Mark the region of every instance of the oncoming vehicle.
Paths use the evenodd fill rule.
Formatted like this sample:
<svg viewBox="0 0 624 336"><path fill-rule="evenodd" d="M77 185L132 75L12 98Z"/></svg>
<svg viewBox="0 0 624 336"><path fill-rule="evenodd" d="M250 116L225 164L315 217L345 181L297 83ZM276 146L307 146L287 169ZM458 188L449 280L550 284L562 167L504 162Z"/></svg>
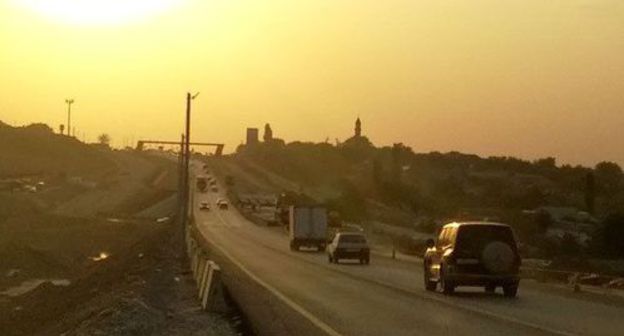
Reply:
<svg viewBox="0 0 624 336"><path fill-rule="evenodd" d="M206 192L207 190L208 185L207 178L204 176L198 176L196 179L196 185L198 189L202 192Z"/></svg>
<svg viewBox="0 0 624 336"><path fill-rule="evenodd" d="M222 199L218 199L216 203L217 207L222 210L227 210L229 206L227 201Z"/></svg>
<svg viewBox="0 0 624 336"><path fill-rule="evenodd" d="M427 290L434 291L439 284L444 294L452 294L457 286L483 286L487 292L494 292L497 287L502 287L505 297L515 297L519 286L519 270L521 259L519 255L516 241L511 227L505 224L481 222L447 223L442 229L436 242L431 239L427 241L427 248L424 258L424 282Z"/></svg>
<svg viewBox="0 0 624 336"><path fill-rule="evenodd" d="M340 259L354 259L359 260L361 264L370 264L370 249L363 233L349 232L338 232L328 247L328 261L331 263L338 263Z"/></svg>
<svg viewBox="0 0 624 336"><path fill-rule="evenodd" d="M199 206L199 209L205 211L209 211L210 209L208 202L201 202Z"/></svg>

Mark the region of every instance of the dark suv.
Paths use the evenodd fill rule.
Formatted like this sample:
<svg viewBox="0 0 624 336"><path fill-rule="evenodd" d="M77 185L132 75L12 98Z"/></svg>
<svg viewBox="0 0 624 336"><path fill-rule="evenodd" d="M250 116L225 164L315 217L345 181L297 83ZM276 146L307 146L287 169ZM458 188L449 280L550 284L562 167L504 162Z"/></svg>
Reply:
<svg viewBox="0 0 624 336"><path fill-rule="evenodd" d="M484 286L486 291L494 292L497 286L502 286L505 297L516 297L519 281L519 270L521 259L518 253L517 243L511 228L505 224L481 222L466 222L464 223L453 223L444 225L436 242L431 239L427 241L427 248L424 258L424 281L426 289L432 291L436 290L438 283L445 294L452 294L457 286Z"/></svg>

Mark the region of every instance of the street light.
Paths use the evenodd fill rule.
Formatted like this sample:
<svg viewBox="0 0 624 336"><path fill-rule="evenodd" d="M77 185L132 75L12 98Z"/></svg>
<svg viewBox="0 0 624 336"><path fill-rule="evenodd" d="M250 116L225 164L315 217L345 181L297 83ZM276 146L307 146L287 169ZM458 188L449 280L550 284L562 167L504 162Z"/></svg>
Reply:
<svg viewBox="0 0 624 336"><path fill-rule="evenodd" d="M184 153L184 186L183 191L184 195L183 199L184 203L183 206L184 212L183 216L185 224L189 210L190 192L190 168L189 170L190 162L190 141L191 107L191 101L195 99L199 95L199 91L192 96L191 93L187 93L186 100L186 118L184 142L184 147L183 145Z"/></svg>
<svg viewBox="0 0 624 336"><path fill-rule="evenodd" d="M67 104L68 108L68 116L67 131L67 135L70 136L71 136L71 106L74 102L74 99L72 98L70 99L65 99L65 103Z"/></svg>

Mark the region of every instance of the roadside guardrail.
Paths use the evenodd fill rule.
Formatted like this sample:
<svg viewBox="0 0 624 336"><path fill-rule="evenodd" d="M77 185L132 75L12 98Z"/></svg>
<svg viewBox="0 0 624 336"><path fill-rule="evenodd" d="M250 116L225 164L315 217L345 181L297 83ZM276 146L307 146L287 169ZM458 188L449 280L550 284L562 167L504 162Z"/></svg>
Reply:
<svg viewBox="0 0 624 336"><path fill-rule="evenodd" d="M221 288L221 268L213 261L208 258L208 252L195 238L191 229L194 224L194 216L191 215L190 222L185 229L185 240L187 249L187 253L190 263L190 268L193 273L194 279L197 285L198 296L202 309L207 310L212 310L216 307L217 303Z"/></svg>

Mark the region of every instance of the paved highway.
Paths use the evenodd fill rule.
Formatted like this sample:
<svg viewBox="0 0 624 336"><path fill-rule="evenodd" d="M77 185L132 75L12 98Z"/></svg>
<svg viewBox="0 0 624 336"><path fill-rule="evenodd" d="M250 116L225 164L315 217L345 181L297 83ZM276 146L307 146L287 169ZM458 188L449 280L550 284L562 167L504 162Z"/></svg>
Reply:
<svg viewBox="0 0 624 336"><path fill-rule="evenodd" d="M355 264L328 264L325 253L289 251L287 235L281 229L260 227L248 221L232 207L228 210L216 210L215 200L223 195L208 193L196 193L196 203L208 200L212 211L196 211L196 222L201 233L220 250L253 275L300 314L304 315L319 327L319 335L537 335L622 335L624 328L624 308L574 296L570 293L539 284L521 283L519 298L510 300L499 294L486 294L482 290L470 289L451 297L425 291L422 282L422 270L419 264L373 255L370 266Z"/></svg>

